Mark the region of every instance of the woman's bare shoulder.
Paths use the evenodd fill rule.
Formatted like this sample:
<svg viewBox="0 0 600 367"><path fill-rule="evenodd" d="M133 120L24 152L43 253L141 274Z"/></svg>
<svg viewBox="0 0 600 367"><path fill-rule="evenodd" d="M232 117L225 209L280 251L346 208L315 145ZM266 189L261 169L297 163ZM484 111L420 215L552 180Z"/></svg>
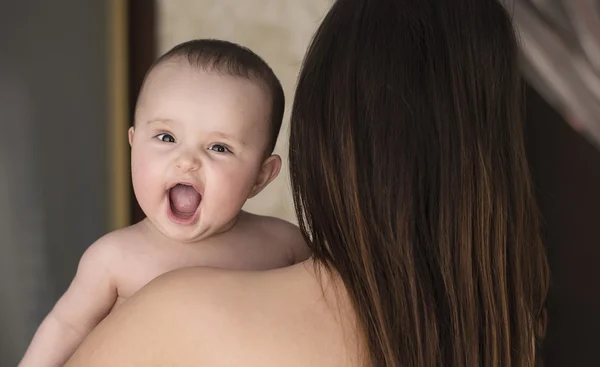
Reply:
<svg viewBox="0 0 600 367"><path fill-rule="evenodd" d="M356 333L347 321L348 317L329 294L326 272L319 277L315 275L313 263L309 261L285 268L267 271L235 271L206 268L192 268L182 269L163 275L149 284L119 309L104 320L86 339L67 366L141 365L150 367L167 365L238 366L348 366L352 364L347 358L354 348Z"/></svg>

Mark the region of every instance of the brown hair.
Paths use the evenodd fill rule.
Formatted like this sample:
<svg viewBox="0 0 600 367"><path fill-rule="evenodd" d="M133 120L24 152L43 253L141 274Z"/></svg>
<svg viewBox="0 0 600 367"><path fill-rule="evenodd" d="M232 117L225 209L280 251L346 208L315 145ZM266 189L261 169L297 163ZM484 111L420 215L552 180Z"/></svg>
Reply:
<svg viewBox="0 0 600 367"><path fill-rule="evenodd" d="M161 56L153 65L147 73L148 76L153 68L165 61L177 58L184 58L191 66L249 80L257 83L264 88L271 99L271 107L270 122L271 126L267 149L268 153L272 153L277 141L281 126L285 107L285 99L283 89L279 80L266 62L251 50L238 44L223 40L209 39L196 39L179 44Z"/></svg>
<svg viewBox="0 0 600 367"><path fill-rule="evenodd" d="M301 228L318 264L339 273L353 302L369 353L370 366L534 366L545 328L544 306L550 277L540 233L540 222L524 148L521 93L523 88L518 71L518 46L509 15L496 0L337 0L325 18L309 47L300 75L292 113L289 157L294 200Z"/></svg>

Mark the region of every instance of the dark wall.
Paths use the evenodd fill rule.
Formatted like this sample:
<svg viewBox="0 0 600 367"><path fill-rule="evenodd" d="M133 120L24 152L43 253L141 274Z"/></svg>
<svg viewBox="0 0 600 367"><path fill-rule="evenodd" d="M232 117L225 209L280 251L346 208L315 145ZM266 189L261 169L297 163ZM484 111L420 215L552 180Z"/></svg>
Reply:
<svg viewBox="0 0 600 367"><path fill-rule="evenodd" d="M544 234L552 275L551 287L548 302L549 318L547 338L544 349L546 366L600 366L600 151L574 130L533 90L529 88L527 106L527 148L537 190L538 200L544 219Z"/></svg>
<svg viewBox="0 0 600 367"><path fill-rule="evenodd" d="M145 75L157 57L156 53L157 45L156 35L157 29L156 15L157 7L155 0L128 0L129 46L129 100L130 122L133 125L136 101ZM146 217L137 202L130 182L130 188L132 223L136 223Z"/></svg>
<svg viewBox="0 0 600 367"><path fill-rule="evenodd" d="M107 71L107 2L102 0L2 0L0 7L0 108L1 140L0 219L2 223L0 233L0 366L14 366L24 351L40 321L67 287L74 274L78 260L85 248L106 232L107 228Z"/></svg>

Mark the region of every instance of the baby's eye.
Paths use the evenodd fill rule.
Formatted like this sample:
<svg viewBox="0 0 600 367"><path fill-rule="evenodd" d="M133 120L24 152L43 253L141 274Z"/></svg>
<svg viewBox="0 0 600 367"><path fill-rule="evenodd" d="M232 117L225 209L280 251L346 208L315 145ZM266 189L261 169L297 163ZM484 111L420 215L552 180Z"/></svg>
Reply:
<svg viewBox="0 0 600 367"><path fill-rule="evenodd" d="M176 142L175 141L174 137L170 134L166 133L164 133L157 135L156 138L163 142L172 143Z"/></svg>
<svg viewBox="0 0 600 367"><path fill-rule="evenodd" d="M214 144L209 147L209 151L210 150L220 153L223 153L230 152L228 148L223 145L219 144Z"/></svg>

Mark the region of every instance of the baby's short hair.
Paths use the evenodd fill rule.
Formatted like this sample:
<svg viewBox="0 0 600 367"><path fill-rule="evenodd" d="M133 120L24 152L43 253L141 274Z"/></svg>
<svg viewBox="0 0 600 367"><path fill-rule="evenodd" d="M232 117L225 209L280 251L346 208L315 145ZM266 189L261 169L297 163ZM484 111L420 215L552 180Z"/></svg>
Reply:
<svg viewBox="0 0 600 367"><path fill-rule="evenodd" d="M244 78L259 84L261 88L266 89L271 100L270 127L268 145L268 154L272 153L276 144L282 122L285 106L285 99L282 85L268 64L260 57L248 48L232 42L214 39L197 39L182 43L174 47L159 58L154 64L151 69L165 61L177 58L182 58L188 61L191 66L201 68L207 71L215 71L227 75Z"/></svg>

